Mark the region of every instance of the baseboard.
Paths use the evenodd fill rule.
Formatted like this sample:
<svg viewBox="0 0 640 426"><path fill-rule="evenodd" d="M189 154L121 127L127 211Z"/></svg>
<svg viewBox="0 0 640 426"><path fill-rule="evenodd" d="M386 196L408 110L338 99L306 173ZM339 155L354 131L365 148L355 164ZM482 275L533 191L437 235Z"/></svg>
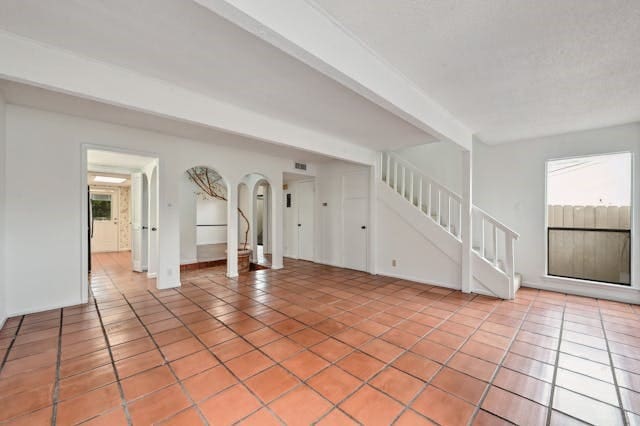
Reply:
<svg viewBox="0 0 640 426"><path fill-rule="evenodd" d="M4 318L0 318L0 330L1 330L6 322L6 320L9 318L7 317L2 317Z"/></svg>
<svg viewBox="0 0 640 426"><path fill-rule="evenodd" d="M152 273L148 272L147 273L147 278L157 278L157 273L155 272Z"/></svg>
<svg viewBox="0 0 640 426"><path fill-rule="evenodd" d="M461 285L454 285L446 283L442 283L431 280L425 280L421 278L417 277L409 276L411 275L392 273L388 273L384 271L378 271L376 275L384 276L394 278L410 281L416 282L422 284L430 285L440 287L456 290L461 290Z"/></svg>
<svg viewBox="0 0 640 426"><path fill-rule="evenodd" d="M51 310L73 307L80 305L86 305L80 301L77 302L60 305L51 305L40 308L26 310L7 313L7 319L12 317L37 313L43 312Z"/></svg>
<svg viewBox="0 0 640 426"><path fill-rule="evenodd" d="M555 279L554 277L553 282L549 279L539 282L533 282L523 281L520 288L525 287L554 292L601 299L625 303L640 304L640 290L634 288L609 284L596 283L566 279Z"/></svg>

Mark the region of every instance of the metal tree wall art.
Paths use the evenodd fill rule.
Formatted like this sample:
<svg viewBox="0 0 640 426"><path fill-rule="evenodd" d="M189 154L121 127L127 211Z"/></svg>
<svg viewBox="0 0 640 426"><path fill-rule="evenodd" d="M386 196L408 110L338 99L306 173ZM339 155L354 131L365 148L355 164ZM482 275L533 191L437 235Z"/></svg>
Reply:
<svg viewBox="0 0 640 426"><path fill-rule="evenodd" d="M188 169L186 173L191 181L198 186L201 191L195 193L206 198L210 198L227 201L227 194L226 187L221 176L214 170L207 167L199 166ZM238 208L238 212L242 218L246 225L246 230L244 234L244 241L242 246L243 250L247 250L250 223L242 209Z"/></svg>

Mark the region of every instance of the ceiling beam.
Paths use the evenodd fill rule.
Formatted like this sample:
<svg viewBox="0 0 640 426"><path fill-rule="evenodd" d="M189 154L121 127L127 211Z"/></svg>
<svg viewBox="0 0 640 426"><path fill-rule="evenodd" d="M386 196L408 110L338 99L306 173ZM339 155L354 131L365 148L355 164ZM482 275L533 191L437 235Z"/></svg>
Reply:
<svg viewBox="0 0 640 426"><path fill-rule="evenodd" d="M204 126L262 141L304 150L333 158L371 165L376 159L374 151L340 138L259 114L183 88L179 86L120 67L80 56L65 50L49 46L0 30L0 58L11 58L0 62L0 78L27 84L124 108Z"/></svg>
<svg viewBox="0 0 640 426"><path fill-rule="evenodd" d="M414 84L385 62L371 50L345 31L323 11L309 2L300 0L257 1L253 0L193 0L197 3L232 22L340 83L383 108L439 139L454 142L468 151L472 144L472 132L441 106L429 97Z"/></svg>

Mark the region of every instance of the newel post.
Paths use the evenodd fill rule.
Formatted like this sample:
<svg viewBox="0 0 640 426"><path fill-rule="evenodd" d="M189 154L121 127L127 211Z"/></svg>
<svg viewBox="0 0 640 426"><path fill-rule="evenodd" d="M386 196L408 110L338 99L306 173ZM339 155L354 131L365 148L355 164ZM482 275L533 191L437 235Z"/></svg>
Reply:
<svg viewBox="0 0 640 426"><path fill-rule="evenodd" d="M462 193L461 226L462 253L461 260L461 288L464 293L470 293L472 288L473 279L472 262L472 150L466 150L462 152Z"/></svg>

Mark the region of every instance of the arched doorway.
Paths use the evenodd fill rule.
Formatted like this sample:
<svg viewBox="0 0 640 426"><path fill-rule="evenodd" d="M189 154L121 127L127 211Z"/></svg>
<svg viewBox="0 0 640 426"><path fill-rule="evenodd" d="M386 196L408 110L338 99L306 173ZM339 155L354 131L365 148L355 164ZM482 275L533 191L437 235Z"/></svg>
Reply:
<svg viewBox="0 0 640 426"><path fill-rule="evenodd" d="M228 270L227 259L228 199L228 185L226 181L214 168L206 166L197 166L187 169L181 177L180 202L180 255L181 271L186 271L205 268L217 268L222 274Z"/></svg>
<svg viewBox="0 0 640 426"><path fill-rule="evenodd" d="M271 262L273 226L273 205L271 185L269 181L264 175L257 173L249 173L242 179L238 189L239 214L243 212L247 219L239 217L239 248L243 247L245 239L251 252L252 269L271 268Z"/></svg>

